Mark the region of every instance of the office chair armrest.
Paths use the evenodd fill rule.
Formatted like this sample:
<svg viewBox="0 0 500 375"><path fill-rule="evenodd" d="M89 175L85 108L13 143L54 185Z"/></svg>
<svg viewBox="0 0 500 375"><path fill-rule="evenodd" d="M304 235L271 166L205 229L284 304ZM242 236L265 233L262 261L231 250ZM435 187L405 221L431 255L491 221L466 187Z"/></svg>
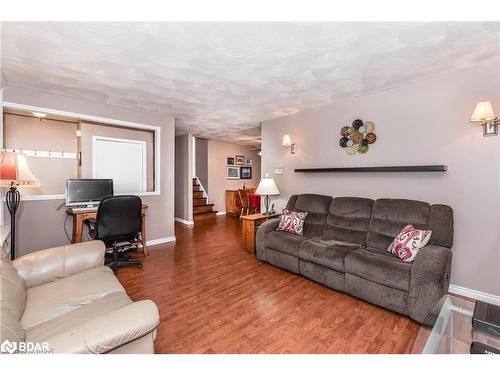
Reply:
<svg viewBox="0 0 500 375"><path fill-rule="evenodd" d="M154 331L159 323L159 314L156 304L150 300L137 301L126 306L90 320L81 325L69 329L55 336L45 339L55 353L92 354L100 354L108 352L118 347L140 338Z"/></svg>
<svg viewBox="0 0 500 375"><path fill-rule="evenodd" d="M88 241L37 251L23 256L14 260L13 265L16 269L18 273L23 279L27 288L29 288L65 277L74 274L103 265L104 264L105 246L102 241Z"/></svg>

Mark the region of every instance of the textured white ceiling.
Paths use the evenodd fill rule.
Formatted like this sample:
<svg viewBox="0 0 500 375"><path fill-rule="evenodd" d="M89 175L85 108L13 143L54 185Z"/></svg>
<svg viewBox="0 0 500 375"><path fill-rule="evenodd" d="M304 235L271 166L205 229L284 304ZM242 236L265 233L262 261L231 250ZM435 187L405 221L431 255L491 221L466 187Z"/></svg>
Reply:
<svg viewBox="0 0 500 375"><path fill-rule="evenodd" d="M246 143L253 143L258 135L258 122L343 99L424 79L456 69L470 66L500 56L500 23L4 23L2 36L3 46L2 60L4 73L8 84L160 114L167 113L177 116L180 127L203 137Z"/></svg>

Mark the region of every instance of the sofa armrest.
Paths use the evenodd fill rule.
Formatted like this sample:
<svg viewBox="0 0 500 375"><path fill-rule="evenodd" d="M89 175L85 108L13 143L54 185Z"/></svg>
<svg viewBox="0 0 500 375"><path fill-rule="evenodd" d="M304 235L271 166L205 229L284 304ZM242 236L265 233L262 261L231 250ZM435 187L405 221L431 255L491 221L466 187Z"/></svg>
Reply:
<svg viewBox="0 0 500 375"><path fill-rule="evenodd" d="M408 309L410 317L421 323L444 294L448 292L450 276L452 252L449 248L433 245L429 245L419 250L412 266L411 272Z"/></svg>
<svg viewBox="0 0 500 375"><path fill-rule="evenodd" d="M266 235L277 228L280 220L279 218L274 218L267 221L260 225L257 231L256 236L256 256L259 260L263 261L267 261L267 253L265 247L264 240Z"/></svg>
<svg viewBox="0 0 500 375"><path fill-rule="evenodd" d="M16 269L18 273L23 279L27 288L32 287L49 282L80 272L100 266L104 265L105 245L102 241L88 241L37 251L23 256L14 260L13 265Z"/></svg>
<svg viewBox="0 0 500 375"><path fill-rule="evenodd" d="M135 302L116 310L90 320L79 326L73 327L55 336L45 339L54 353L89 354L102 354L140 338L150 333L155 330L159 323L159 313L156 305L151 299Z"/></svg>

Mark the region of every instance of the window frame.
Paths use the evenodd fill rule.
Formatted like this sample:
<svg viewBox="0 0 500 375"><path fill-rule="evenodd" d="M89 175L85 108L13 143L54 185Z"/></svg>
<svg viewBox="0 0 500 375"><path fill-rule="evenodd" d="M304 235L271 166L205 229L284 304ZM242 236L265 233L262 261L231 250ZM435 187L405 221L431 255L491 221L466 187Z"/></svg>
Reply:
<svg viewBox="0 0 500 375"><path fill-rule="evenodd" d="M124 127L135 129L146 129L154 132L154 155L153 182L154 190L135 193L131 193L141 196L152 196L161 194L161 128L158 126L103 117L53 109L35 106L2 101L3 109L1 114L3 119L3 115L6 110L23 110L33 112L39 112L46 113L50 115L60 116L73 118L77 120L87 121L111 126ZM21 196L21 201L38 201L65 200L65 194L50 194L48 195L41 195ZM0 121L0 132L3 136L3 123ZM0 139L2 144L0 146L3 147L3 139Z"/></svg>

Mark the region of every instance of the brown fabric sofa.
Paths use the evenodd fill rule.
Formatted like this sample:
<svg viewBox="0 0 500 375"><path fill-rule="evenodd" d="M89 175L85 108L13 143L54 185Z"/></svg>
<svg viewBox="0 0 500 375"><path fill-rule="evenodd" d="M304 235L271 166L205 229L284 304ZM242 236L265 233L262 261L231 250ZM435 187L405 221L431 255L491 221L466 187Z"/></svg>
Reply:
<svg viewBox="0 0 500 375"><path fill-rule="evenodd" d="M308 212L304 227L304 236L299 236L276 230L279 219L269 220L257 229L257 258L273 265L304 276L334 289L345 292L372 303L411 317L418 322L422 322L435 304L448 291L451 263L451 248L453 244L453 212L450 206L403 199L371 199L352 197L333 197L311 194L292 195L287 204L289 210ZM407 263L386 251L394 238L408 223L419 229L431 229L433 233L427 246L420 250L413 262Z"/></svg>

